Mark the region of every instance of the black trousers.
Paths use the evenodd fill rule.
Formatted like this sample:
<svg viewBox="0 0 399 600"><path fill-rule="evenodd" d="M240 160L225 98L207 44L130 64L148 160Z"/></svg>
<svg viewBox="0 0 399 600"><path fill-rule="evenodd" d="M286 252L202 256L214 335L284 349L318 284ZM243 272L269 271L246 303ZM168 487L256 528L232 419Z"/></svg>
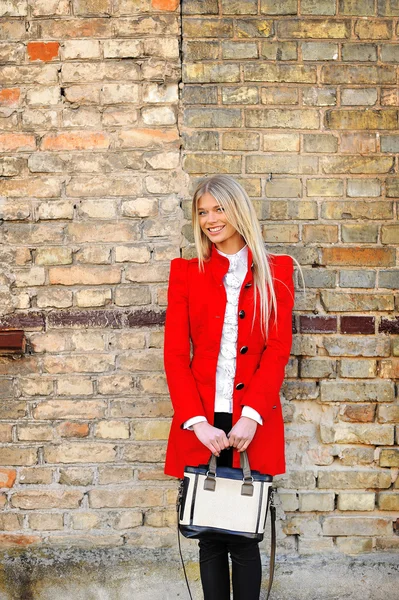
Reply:
<svg viewBox="0 0 399 600"><path fill-rule="evenodd" d="M234 600L259 600L261 583L261 562L258 542L237 537L237 541L231 542L221 541L216 534L214 539L199 540L199 555L201 580L204 594L204 600L230 600L230 581L228 555L230 554L232 565L232 573L233 595ZM228 413L215 413L214 426L224 430L226 434L232 429L232 415ZM233 449L231 448L222 451L216 463L221 466L232 466Z"/></svg>

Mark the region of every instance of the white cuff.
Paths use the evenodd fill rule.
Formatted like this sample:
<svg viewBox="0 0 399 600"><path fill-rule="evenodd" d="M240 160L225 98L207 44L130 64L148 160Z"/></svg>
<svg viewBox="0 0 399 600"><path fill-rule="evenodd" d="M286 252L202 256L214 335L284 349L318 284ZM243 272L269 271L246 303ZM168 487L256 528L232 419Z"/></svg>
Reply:
<svg viewBox="0 0 399 600"><path fill-rule="evenodd" d="M191 418L182 424L183 429L186 429L193 430L193 428L192 426L200 422L207 421L206 417L204 416L198 416Z"/></svg>
<svg viewBox="0 0 399 600"><path fill-rule="evenodd" d="M248 406L243 406L241 416L250 418L256 421L259 425L263 425L263 420L259 413L255 410L252 408Z"/></svg>

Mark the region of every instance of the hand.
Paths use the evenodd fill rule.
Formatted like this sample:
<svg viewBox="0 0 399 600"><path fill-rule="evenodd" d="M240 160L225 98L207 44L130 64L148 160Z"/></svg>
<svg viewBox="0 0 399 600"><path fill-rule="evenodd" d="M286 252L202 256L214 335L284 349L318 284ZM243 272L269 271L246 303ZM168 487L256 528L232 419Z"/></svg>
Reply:
<svg viewBox="0 0 399 600"><path fill-rule="evenodd" d="M229 441L230 446L233 446L239 452L246 450L251 442L255 434L257 427L257 422L249 417L241 417L233 427L228 435Z"/></svg>
<svg viewBox="0 0 399 600"><path fill-rule="evenodd" d="M222 450L230 447L229 441L224 431L215 427L211 425L206 421L203 421L193 425L193 429L197 437L214 455L219 456Z"/></svg>

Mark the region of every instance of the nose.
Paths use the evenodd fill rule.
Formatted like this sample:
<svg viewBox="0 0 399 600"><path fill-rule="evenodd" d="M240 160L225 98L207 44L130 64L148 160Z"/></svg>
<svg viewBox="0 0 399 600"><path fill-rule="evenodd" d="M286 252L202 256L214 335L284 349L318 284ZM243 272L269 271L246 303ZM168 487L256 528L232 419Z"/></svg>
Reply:
<svg viewBox="0 0 399 600"><path fill-rule="evenodd" d="M209 224L216 223L218 220L218 215L212 211L209 211L208 215L208 219L207 220Z"/></svg>

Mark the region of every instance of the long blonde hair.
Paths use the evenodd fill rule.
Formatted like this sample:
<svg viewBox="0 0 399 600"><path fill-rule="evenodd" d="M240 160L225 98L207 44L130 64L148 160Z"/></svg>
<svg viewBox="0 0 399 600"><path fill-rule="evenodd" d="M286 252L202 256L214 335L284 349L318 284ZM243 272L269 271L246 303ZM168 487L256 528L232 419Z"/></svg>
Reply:
<svg viewBox="0 0 399 600"><path fill-rule="evenodd" d="M192 220L195 242L200 270L204 269L204 262L210 257L212 244L211 240L205 235L200 226L198 215L198 201L207 192L212 195L225 212L227 219L231 224L241 235L252 252L253 260L254 298L254 311L252 325L253 327L256 311L257 296L259 296L261 324L261 330L266 339L268 335L268 322L273 309L277 323L277 301L273 284L273 279L268 257L271 253L266 250L259 222L252 204L247 193L241 185L229 175L220 174L207 177L199 182L194 192L192 204ZM302 271L296 259L292 257L299 267L303 279ZM267 289L270 291L270 301L269 303Z"/></svg>

